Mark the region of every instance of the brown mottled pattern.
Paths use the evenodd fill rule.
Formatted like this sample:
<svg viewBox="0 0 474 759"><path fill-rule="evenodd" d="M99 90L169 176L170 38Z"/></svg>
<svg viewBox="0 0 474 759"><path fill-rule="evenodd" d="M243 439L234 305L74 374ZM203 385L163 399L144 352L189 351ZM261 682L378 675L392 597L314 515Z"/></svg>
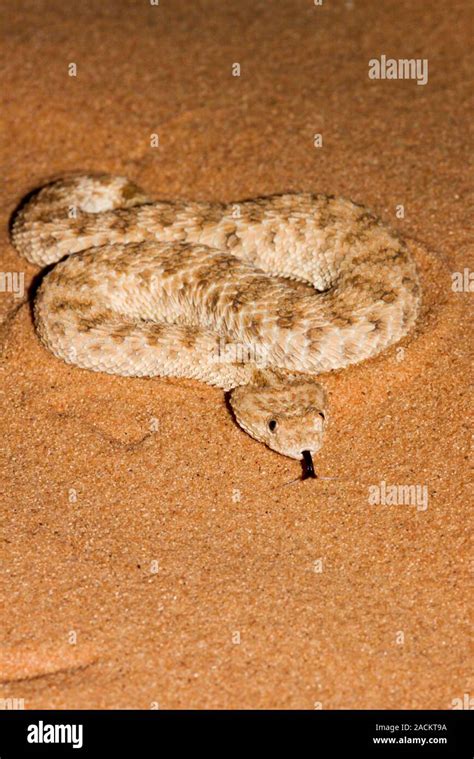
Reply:
<svg viewBox="0 0 474 759"><path fill-rule="evenodd" d="M42 282L35 301L35 321L40 338L56 357L88 369L132 376L186 376L233 390L231 400L236 419L247 432L281 453L298 458L303 450L317 451L323 439L325 396L314 375L367 359L399 340L413 326L419 306L420 290L414 263L402 240L368 210L345 199L307 193L278 195L228 204L187 202L153 202L129 179L102 175L72 177L53 183L36 193L15 217L11 239L21 255L39 265L58 263Z"/></svg>

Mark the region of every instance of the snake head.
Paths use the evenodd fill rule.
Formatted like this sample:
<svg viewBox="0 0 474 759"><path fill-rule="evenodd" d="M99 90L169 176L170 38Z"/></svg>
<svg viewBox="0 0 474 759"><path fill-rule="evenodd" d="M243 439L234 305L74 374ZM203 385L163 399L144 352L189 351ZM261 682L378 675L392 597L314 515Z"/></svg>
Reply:
<svg viewBox="0 0 474 759"><path fill-rule="evenodd" d="M304 459L306 468L312 456L322 447L326 418L326 396L322 385L305 379L287 379L247 385L235 388L230 394L230 403L238 424L251 436L278 453L296 459Z"/></svg>

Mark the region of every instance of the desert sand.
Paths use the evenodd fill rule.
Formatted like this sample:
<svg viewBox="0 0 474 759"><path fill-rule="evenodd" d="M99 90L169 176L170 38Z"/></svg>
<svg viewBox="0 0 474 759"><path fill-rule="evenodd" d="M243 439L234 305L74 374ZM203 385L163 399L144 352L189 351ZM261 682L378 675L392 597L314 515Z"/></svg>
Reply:
<svg viewBox="0 0 474 759"><path fill-rule="evenodd" d="M134 708L446 709L473 689L468 658L470 327L468 208L472 188L469 176L469 15L466 2L329 0L316 7L311 0L198 0L81 2L6 0L3 26L4 88L1 206L1 272L24 274L25 293L0 292L3 453L1 466L3 547L0 698L23 699L25 708ZM370 207L409 239L420 269L424 305L415 331L399 344L370 362L323 377L331 408L325 446L314 462L320 479L299 481L301 467L252 440L232 422L221 391L191 381L131 379L95 374L62 363L44 349L35 335L28 291L40 272L19 257L9 242L8 220L27 192L62 174L81 171L126 174L158 199L236 200L290 190L341 194ZM368 79L368 61L381 55L429 60L429 81ZM414 485L427 501L373 504L369 495L392 486ZM453 272L464 273L462 291L453 290Z"/></svg>

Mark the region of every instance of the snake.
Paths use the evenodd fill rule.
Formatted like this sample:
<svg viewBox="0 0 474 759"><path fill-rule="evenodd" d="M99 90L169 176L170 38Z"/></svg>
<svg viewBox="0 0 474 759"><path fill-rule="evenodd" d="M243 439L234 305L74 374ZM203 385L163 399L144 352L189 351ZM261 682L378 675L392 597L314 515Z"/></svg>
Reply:
<svg viewBox="0 0 474 759"><path fill-rule="evenodd" d="M133 377L173 377L193 379L224 389L235 421L246 433L279 454L302 461L303 478L314 478L313 456L321 449L328 421L328 395L318 376L371 358L403 338L415 324L421 301L421 290L415 262L403 238L364 206L338 196L306 192L277 194L229 203L177 200L154 200L132 181L122 176L84 174L60 178L31 193L13 216L11 241L21 256L45 270L34 300L34 325L43 345L64 362L89 370Z"/></svg>

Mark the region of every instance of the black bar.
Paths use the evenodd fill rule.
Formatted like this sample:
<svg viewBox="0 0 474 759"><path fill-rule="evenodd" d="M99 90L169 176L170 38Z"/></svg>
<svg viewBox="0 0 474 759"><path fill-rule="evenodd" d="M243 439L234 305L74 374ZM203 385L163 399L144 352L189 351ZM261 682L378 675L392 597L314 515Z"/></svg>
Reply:
<svg viewBox="0 0 474 759"><path fill-rule="evenodd" d="M125 755L138 759L145 757L173 757L186 751L190 757L197 755L225 757L238 754L242 759L261 750L265 759L273 752L278 756L332 759L332 752L345 756L430 757L468 759L473 758L473 713L467 710L439 711L134 711L12 711L0 711L0 759L18 759L24 757L104 757ZM69 739L70 743L46 741L50 738ZM42 739L42 743L28 742L28 735L32 741Z"/></svg>

